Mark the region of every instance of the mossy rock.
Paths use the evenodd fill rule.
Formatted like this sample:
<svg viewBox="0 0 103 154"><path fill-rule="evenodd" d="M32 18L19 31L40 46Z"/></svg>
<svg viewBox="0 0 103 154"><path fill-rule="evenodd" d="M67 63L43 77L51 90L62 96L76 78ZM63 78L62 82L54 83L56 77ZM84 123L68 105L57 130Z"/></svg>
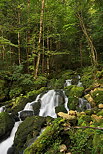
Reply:
<svg viewBox="0 0 103 154"><path fill-rule="evenodd" d="M64 121L64 120L60 118L56 118L58 119L55 119L51 125L46 127L46 129L44 131L36 141L29 147L25 149L24 154L35 154L33 153L37 154L46 153L49 149L50 151L51 146L55 143L55 140L57 140L61 131L63 131L63 129L62 125Z"/></svg>
<svg viewBox="0 0 103 154"><path fill-rule="evenodd" d="M98 89L94 89L94 90L91 95L92 95L93 98L96 104L96 105L101 104L103 103L103 88L96 88Z"/></svg>
<svg viewBox="0 0 103 154"><path fill-rule="evenodd" d="M92 119L91 116L87 115L80 115L82 116L78 117L78 125L83 125L81 126L86 125L84 126L89 125L89 123L90 123Z"/></svg>
<svg viewBox="0 0 103 154"><path fill-rule="evenodd" d="M98 154L96 153L101 154L103 153L103 131L101 130L96 130L93 138L93 148L92 153L94 154Z"/></svg>
<svg viewBox="0 0 103 154"><path fill-rule="evenodd" d="M14 125L14 121L15 122L13 118L6 112L1 112L0 115L0 141L9 136L12 129Z"/></svg>
<svg viewBox="0 0 103 154"><path fill-rule="evenodd" d="M68 96L70 96L78 98L82 96L83 94L84 88L82 87L78 87L74 85L72 85L70 86L65 88L66 94Z"/></svg>
<svg viewBox="0 0 103 154"><path fill-rule="evenodd" d="M60 105L56 107L55 106L55 111L56 113L61 112L67 113L67 111L64 106L65 105Z"/></svg>
<svg viewBox="0 0 103 154"><path fill-rule="evenodd" d="M103 116L103 109L101 110L96 114L99 116Z"/></svg>
<svg viewBox="0 0 103 154"><path fill-rule="evenodd" d="M78 106L79 100L77 99L83 95L84 88L82 87L78 87L74 85L72 85L70 86L65 88L66 94L68 97L68 108L72 110L74 110L78 109Z"/></svg>
<svg viewBox="0 0 103 154"><path fill-rule="evenodd" d="M47 88L43 87L38 90L34 90L27 93L27 95L21 96L23 95L17 96L19 97L14 98L10 101L8 102L7 109L8 112L12 112L13 115L17 114L18 112L24 109L25 105L29 102L31 102L35 100L37 96L38 95L44 91L45 91L45 89ZM39 108L40 104L39 105L38 107L38 104L37 103L37 108ZM37 115L36 113L35 115ZM36 111L37 113L37 110Z"/></svg>
<svg viewBox="0 0 103 154"><path fill-rule="evenodd" d="M87 110L85 111L86 115L90 115L94 114L94 110L92 108L91 110Z"/></svg>
<svg viewBox="0 0 103 154"><path fill-rule="evenodd" d="M40 133L41 129L42 128L44 127L46 122L46 118L37 116L31 116L33 117L29 117L24 120L20 125L16 133L14 140L15 153L19 154L18 153L23 151L28 145L32 144L32 142L34 142L37 137Z"/></svg>
<svg viewBox="0 0 103 154"><path fill-rule="evenodd" d="M71 142L69 146L69 151L70 149L71 153L76 154L82 154L86 153L90 154L92 153L93 143L92 145L93 133L94 133L93 130L87 129L72 129L68 131L68 132L70 139Z"/></svg>
<svg viewBox="0 0 103 154"><path fill-rule="evenodd" d="M91 86L93 84L94 80L94 76L93 75L95 71L95 68L94 68L90 66L88 67L87 67L82 70L83 74L81 78L82 83L85 88L87 88Z"/></svg>

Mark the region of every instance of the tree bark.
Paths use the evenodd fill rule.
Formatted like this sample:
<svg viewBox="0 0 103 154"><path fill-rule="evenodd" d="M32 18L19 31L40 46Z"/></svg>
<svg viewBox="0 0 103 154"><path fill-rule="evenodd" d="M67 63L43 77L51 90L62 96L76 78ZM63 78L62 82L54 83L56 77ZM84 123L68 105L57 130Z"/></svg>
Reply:
<svg viewBox="0 0 103 154"><path fill-rule="evenodd" d="M45 52L44 39L44 23L43 25L43 47L42 60L42 73L44 73L45 60L44 58L46 58L44 56Z"/></svg>
<svg viewBox="0 0 103 154"><path fill-rule="evenodd" d="M82 43L80 39L80 58L81 68L83 65L83 60L82 47Z"/></svg>
<svg viewBox="0 0 103 154"><path fill-rule="evenodd" d="M30 22L30 0L27 0L27 7L28 17L27 21L28 23L28 27L26 39L27 43L26 53L27 57L27 70L29 74L29 68L28 70L29 64L29 60L30 46L30 28L29 30Z"/></svg>
<svg viewBox="0 0 103 154"><path fill-rule="evenodd" d="M86 27L84 23L82 15L79 13L77 13L77 16L79 20L81 28L83 32L86 37L87 41L91 51L91 55L92 65L95 66L97 65L97 52L90 37L88 34Z"/></svg>
<svg viewBox="0 0 103 154"><path fill-rule="evenodd" d="M37 76L39 68L40 58L41 56L40 52L41 44L42 37L43 25L43 20L44 10L45 0L42 0L42 5L40 19L40 28L39 35L38 48L38 54L36 66L35 71L34 78L37 78Z"/></svg>
<svg viewBox="0 0 103 154"><path fill-rule="evenodd" d="M20 32L18 30L18 58L19 66L21 63L21 57L20 44ZM18 9L18 25L20 25L20 9Z"/></svg>

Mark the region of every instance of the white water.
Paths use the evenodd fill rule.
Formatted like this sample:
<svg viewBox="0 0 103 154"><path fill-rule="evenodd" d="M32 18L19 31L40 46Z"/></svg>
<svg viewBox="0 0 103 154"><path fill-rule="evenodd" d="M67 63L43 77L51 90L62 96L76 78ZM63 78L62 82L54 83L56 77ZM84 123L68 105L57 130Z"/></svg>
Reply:
<svg viewBox="0 0 103 154"><path fill-rule="evenodd" d="M54 118L58 117L57 116L55 112L55 107L58 106L58 96L56 96L56 92L53 90L48 91L46 94L45 94L42 96L41 101L41 106L39 116L45 116L43 117L50 116Z"/></svg>
<svg viewBox="0 0 103 154"><path fill-rule="evenodd" d="M65 86L70 86L72 81L72 79L68 79L67 81L66 79Z"/></svg>
<svg viewBox="0 0 103 154"><path fill-rule="evenodd" d="M83 87L82 83L79 79L77 86L79 87Z"/></svg>
<svg viewBox="0 0 103 154"><path fill-rule="evenodd" d="M3 107L0 107L0 113L5 111L5 106L1 106Z"/></svg>
<svg viewBox="0 0 103 154"><path fill-rule="evenodd" d="M89 104L88 101L84 98L79 98L79 108L83 110L84 108L84 107L88 110L92 109L91 108L90 102Z"/></svg>
<svg viewBox="0 0 103 154"><path fill-rule="evenodd" d="M21 122L19 121L20 122L15 122L15 124L13 128L9 137L1 143L0 144L0 154L7 154L8 149L13 145L13 143L14 137L18 127Z"/></svg>

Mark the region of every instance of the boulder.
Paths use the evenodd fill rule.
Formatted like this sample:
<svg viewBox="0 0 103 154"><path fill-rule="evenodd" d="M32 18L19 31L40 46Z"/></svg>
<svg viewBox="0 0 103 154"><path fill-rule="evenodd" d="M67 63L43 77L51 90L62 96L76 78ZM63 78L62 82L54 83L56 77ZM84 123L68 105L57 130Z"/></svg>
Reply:
<svg viewBox="0 0 103 154"><path fill-rule="evenodd" d="M46 118L37 116L33 116L31 117L27 117L20 125L16 133L14 140L14 145L15 153L22 153L25 148L29 146L36 140L37 136L39 136L41 129L42 127L43 129L46 122Z"/></svg>
<svg viewBox="0 0 103 154"><path fill-rule="evenodd" d="M60 145L59 149L60 147L60 152L64 152L67 151L67 148L65 144L64 144Z"/></svg>
<svg viewBox="0 0 103 154"><path fill-rule="evenodd" d="M34 112L29 110L22 110L24 111L20 111L20 115L19 115L21 120L23 121L24 120L28 117L33 116Z"/></svg>
<svg viewBox="0 0 103 154"><path fill-rule="evenodd" d="M94 100L90 94L88 94L84 96L88 101L91 105L91 107L94 107L96 105L94 101Z"/></svg>
<svg viewBox="0 0 103 154"><path fill-rule="evenodd" d="M103 104L99 104L98 107L99 109L103 109Z"/></svg>
<svg viewBox="0 0 103 154"><path fill-rule="evenodd" d="M68 113L69 115L73 116L77 116L77 111L70 110Z"/></svg>
<svg viewBox="0 0 103 154"><path fill-rule="evenodd" d="M9 136L12 129L14 125L14 121L15 122L13 118L6 112L1 112L0 115L0 141L1 141Z"/></svg>
<svg viewBox="0 0 103 154"><path fill-rule="evenodd" d="M69 120L69 121L71 125L75 125L77 122L77 117L76 116L67 114L68 113L58 112L60 113L56 114L64 119Z"/></svg>

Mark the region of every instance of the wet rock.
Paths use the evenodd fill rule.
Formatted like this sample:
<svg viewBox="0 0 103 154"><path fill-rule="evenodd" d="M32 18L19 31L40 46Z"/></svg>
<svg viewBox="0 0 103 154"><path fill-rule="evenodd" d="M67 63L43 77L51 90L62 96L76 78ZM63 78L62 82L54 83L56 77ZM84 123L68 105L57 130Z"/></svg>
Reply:
<svg viewBox="0 0 103 154"><path fill-rule="evenodd" d="M10 135L10 133L14 125L14 120L7 112L3 112L1 113L0 114L0 141L1 141Z"/></svg>
<svg viewBox="0 0 103 154"><path fill-rule="evenodd" d="M20 118L22 121L26 119L28 117L33 116L34 112L29 110L24 110L20 112Z"/></svg>
<svg viewBox="0 0 103 154"><path fill-rule="evenodd" d="M94 107L96 105L94 101L94 100L90 94L88 94L84 96L88 101L91 105L91 107Z"/></svg>
<svg viewBox="0 0 103 154"><path fill-rule="evenodd" d="M36 140L37 136L39 136L41 129L42 128L44 128L46 122L46 118L37 116L33 116L31 117L27 117L20 125L17 131L15 136L14 141L15 152L18 154L18 153L22 153L25 148L29 146Z"/></svg>
<svg viewBox="0 0 103 154"><path fill-rule="evenodd" d="M67 113L67 111L64 106L65 105L60 105L56 107L55 106L55 111L56 113L61 112Z"/></svg>
<svg viewBox="0 0 103 154"><path fill-rule="evenodd" d="M73 116L77 116L77 111L70 110L68 113L69 115Z"/></svg>
<svg viewBox="0 0 103 154"><path fill-rule="evenodd" d="M77 122L77 117L73 115L71 115L61 112L59 112L58 115L59 116L63 118L64 119L70 120L69 121L71 125L75 125Z"/></svg>
<svg viewBox="0 0 103 154"><path fill-rule="evenodd" d="M103 109L103 104L99 104L98 107L99 109Z"/></svg>

